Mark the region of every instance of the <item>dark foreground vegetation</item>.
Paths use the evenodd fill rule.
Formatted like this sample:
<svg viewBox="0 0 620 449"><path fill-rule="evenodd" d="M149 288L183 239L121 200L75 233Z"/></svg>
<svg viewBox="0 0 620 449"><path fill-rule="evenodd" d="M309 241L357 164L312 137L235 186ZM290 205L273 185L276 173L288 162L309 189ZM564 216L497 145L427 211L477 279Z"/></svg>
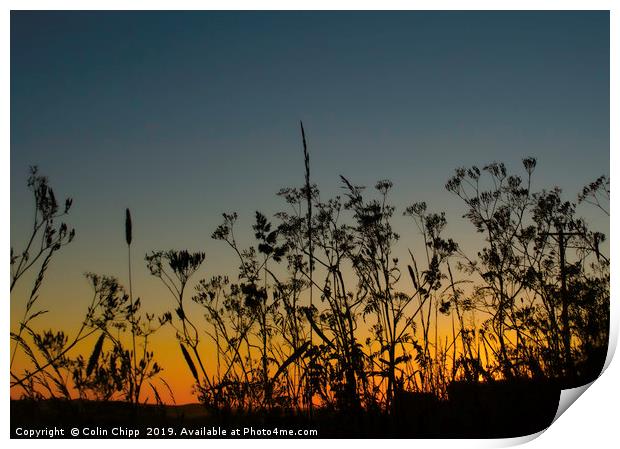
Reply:
<svg viewBox="0 0 620 449"><path fill-rule="evenodd" d="M359 410L355 412L317 408L311 417L305 411L278 408L256 411L210 410L199 404L181 406L145 405L135 406L127 402L66 400L19 400L11 402L11 437L21 437L14 432L18 428L63 428L68 439L71 428L110 429L116 427L139 430L138 438L161 437L162 433L169 438L249 438L262 437L273 438L277 429L284 430L315 429L318 433L303 438L509 438L537 433L551 424L557 410L560 392L559 385L547 382L520 381L511 383L501 382L486 384L457 383L451 386L450 400L439 400L434 395L422 393L413 394L400 402L390 414L377 410ZM251 435L248 428L265 429L273 433L265 435ZM231 436L232 429L240 429L239 436ZM106 437L127 438L126 434ZM222 428L227 430L226 435L218 434Z"/></svg>
<svg viewBox="0 0 620 449"><path fill-rule="evenodd" d="M416 202L402 210L421 240L418 250L409 249L407 261L395 255L401 237L392 226L396 207L390 203L391 181L380 180L371 194L342 176L343 195L325 199L311 182L310 158L302 126L305 177L303 186L279 191L286 208L271 219L257 211L252 229L256 244L243 248L236 239L237 213L227 213L211 237L230 248L238 257L239 267L236 278L219 275L197 280L193 278L207 257L203 251L155 250L144 257L151 274L160 280L171 302L170 311L158 317L143 311L141 298L134 297L131 280L133 226L129 209L125 216L125 239L129 266L127 290L115 277L88 273L93 291L80 329L71 337L59 329L37 330L46 309L39 308L39 289L55 253L71 242L75 232L57 221L70 212L70 198L61 209L46 178L33 169L28 184L34 194L36 210L32 236L20 253L11 252L11 291L29 270L37 274L26 304L11 304L25 309L22 321L13 324L11 374L12 403L12 426L28 422L52 423L72 415L79 421L100 419L163 425L175 421L212 425L244 422L277 424L309 422L320 429L319 436L496 437L516 436L543 430L555 415L560 389L584 384L598 377L607 353L609 318L609 259L604 250L605 235L592 229L577 210L584 205L608 218L609 180L604 175L585 187L575 202L563 199L561 189L531 190L537 160L526 157L519 172L511 174L503 163L457 169L445 188L461 200L480 247L470 255L444 233L448 221L444 212L432 212L424 202ZM166 404L175 401L149 338L163 326L172 326L205 415L188 417ZM18 371L13 364L18 351L23 351L32 366ZM90 353L75 354L77 344L92 341ZM205 360L205 347L215 348L215 360ZM188 311L189 302L202 309L200 315Z"/></svg>

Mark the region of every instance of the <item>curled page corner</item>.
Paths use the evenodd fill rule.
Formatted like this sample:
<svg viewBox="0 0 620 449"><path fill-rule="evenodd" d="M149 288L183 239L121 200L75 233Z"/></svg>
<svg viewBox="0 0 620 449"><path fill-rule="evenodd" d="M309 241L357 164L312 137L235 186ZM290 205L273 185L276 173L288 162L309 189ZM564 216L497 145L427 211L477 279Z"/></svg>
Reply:
<svg viewBox="0 0 620 449"><path fill-rule="evenodd" d="M544 433L549 427L534 433L522 436L510 438L506 438L494 440L492 446L488 447L512 447L522 445L530 442L536 439Z"/></svg>
<svg viewBox="0 0 620 449"><path fill-rule="evenodd" d="M563 413L589 388L596 380L587 384L574 388L561 390L557 411L550 425L538 432L518 437L493 440L493 447L513 447L528 443L536 439L548 430Z"/></svg>
<svg viewBox="0 0 620 449"><path fill-rule="evenodd" d="M552 425L587 389L602 376L610 364L616 351L618 336L618 327L615 320L612 320L612 324L610 326L610 332L608 342L607 354L604 365L597 379L591 382L581 386L569 389L565 389L561 391L557 412L551 424ZM612 306L610 310L613 319L616 312Z"/></svg>
<svg viewBox="0 0 620 449"><path fill-rule="evenodd" d="M596 380L595 380L587 384L577 387L569 389L565 389L561 391L558 407L558 409L551 425L582 395Z"/></svg>

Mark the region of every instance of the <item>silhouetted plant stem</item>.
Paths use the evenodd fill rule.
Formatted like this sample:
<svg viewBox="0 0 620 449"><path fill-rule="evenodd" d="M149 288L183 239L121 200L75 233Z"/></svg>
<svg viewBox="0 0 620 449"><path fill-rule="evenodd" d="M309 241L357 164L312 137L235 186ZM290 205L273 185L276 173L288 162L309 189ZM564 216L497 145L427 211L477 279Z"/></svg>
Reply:
<svg viewBox="0 0 620 449"><path fill-rule="evenodd" d="M42 284L46 271L54 253L73 240L75 233L74 229L69 230L65 223L55 226L54 221L58 218L68 214L72 204L72 198L66 198L64 208L60 210L52 188L49 185L47 177L39 175L37 167L32 165L27 183L34 196L34 212L32 233L24 249L19 256L15 255L12 246L10 260L11 274L10 293L20 278L43 257L39 270L26 305L23 317L19 323L20 327L17 334L17 339L21 338L24 329L32 319L47 312L41 311L31 312L38 299L38 292ZM12 369L19 344L16 342L10 361L10 369ZM34 255L30 254L34 242L40 238L40 244Z"/></svg>
<svg viewBox="0 0 620 449"><path fill-rule="evenodd" d="M132 292L132 281L131 258L132 228L132 221L130 211L127 207L126 211L125 230L126 241L128 252L128 265L129 287L130 311L130 319L132 342L132 356L133 368L131 378L134 390L131 396L131 401L136 404L139 402L139 394L140 394L137 377L136 344L136 327L135 310Z"/></svg>
<svg viewBox="0 0 620 449"><path fill-rule="evenodd" d="M20 327L17 336L17 340L21 337L24 329L26 328L28 323L35 315L29 317L30 312L36 301L37 296L36 295L39 289L48 265L53 255L53 251L49 251L46 255L42 263L34 286L31 292L22 318L20 322ZM12 353L10 363L10 368L12 368L19 344L16 343Z"/></svg>
<svg viewBox="0 0 620 449"><path fill-rule="evenodd" d="M310 313L312 313L313 307L313 271L314 267L312 233L312 194L310 182L310 166L309 155L303 122L300 121L304 155L305 177L305 190L307 205L307 235L309 251L308 252L309 274L308 274L310 286L309 299ZM309 393L308 403L310 416L312 419L313 395L312 386L308 389ZM312 347L313 341L313 330L310 326L310 342ZM312 373L310 373L310 377L312 378Z"/></svg>
<svg viewBox="0 0 620 449"><path fill-rule="evenodd" d="M44 364L38 366L32 371L20 378L19 378L11 372L11 376L14 380L11 384L11 388L18 386L24 387L25 383L61 359L72 349L79 343L99 330L98 328L92 328L85 333L89 326L89 321L92 317L93 310L101 303L96 301L97 299L97 295L96 291L87 310L86 319L83 321L72 342L65 346L63 350L52 358L51 358ZM12 334L13 339L17 337ZM26 325L25 329L29 329Z"/></svg>

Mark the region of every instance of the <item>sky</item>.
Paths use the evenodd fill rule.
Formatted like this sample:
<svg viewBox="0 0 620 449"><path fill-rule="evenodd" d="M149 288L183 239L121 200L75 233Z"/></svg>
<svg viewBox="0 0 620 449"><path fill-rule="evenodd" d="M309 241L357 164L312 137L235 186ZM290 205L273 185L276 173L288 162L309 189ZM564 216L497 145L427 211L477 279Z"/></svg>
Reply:
<svg viewBox="0 0 620 449"><path fill-rule="evenodd" d="M443 188L455 168L504 160L511 171L519 171L521 157L536 156L535 188L562 187L568 199L574 198L581 187L609 170L609 13L591 12L285 12L11 12L11 219L11 246L23 248L32 219L32 197L25 184L30 164L48 176L58 198L73 197L74 205L66 221L76 229L76 240L57 254L41 292L41 305L50 310L41 326L78 326L91 292L83 272L115 275L126 284L127 270L124 224L125 207L131 209L134 231L134 289L148 311L164 312L172 303L164 287L149 275L142 256L151 250L175 248L206 251L206 262L197 277L232 273L238 266L228 247L210 238L224 212L238 211L241 242L250 244L250 227L255 209L271 215L286 206L275 194L281 187L302 185L304 173L299 121L304 121L311 157L312 177L326 196L340 193L339 174L345 175L355 184L370 186L387 177L395 183L392 199L400 211L413 202L425 200L432 210L446 210L450 234L466 248L474 230L462 217L464 206ZM17 322L29 284L26 280L12 293L11 323ZM405 243L414 246L415 227L400 217L394 222ZM597 229L609 233L609 221L588 210Z"/></svg>

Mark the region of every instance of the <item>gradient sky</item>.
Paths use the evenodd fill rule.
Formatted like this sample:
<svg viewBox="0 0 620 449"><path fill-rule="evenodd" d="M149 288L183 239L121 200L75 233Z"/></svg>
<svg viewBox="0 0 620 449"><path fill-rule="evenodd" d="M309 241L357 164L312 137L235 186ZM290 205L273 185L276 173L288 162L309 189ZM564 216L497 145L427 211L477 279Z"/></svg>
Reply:
<svg viewBox="0 0 620 449"><path fill-rule="evenodd" d="M270 215L284 207L275 194L281 187L303 184L303 162L298 122L303 119L309 139L313 179L328 196L339 192L339 173L356 184L373 185L377 179L390 178L395 184L393 199L400 211L414 201L426 200L432 210L447 210L450 234L466 247L463 237L473 235L472 227L460 218L465 209L443 187L455 167L500 160L516 171L523 156L538 158L535 187L561 186L572 199L583 185L609 172L609 16L608 12L575 12L437 13L431 12L331 13L121 12L11 12L11 245L22 249L32 217L32 198L25 184L29 165L35 164L49 177L58 197L72 196L75 204L67 221L76 228L76 240L56 257L41 294L41 306L51 310L43 327L66 321L78 326L90 293L84 271L115 275L125 282L124 209L130 207L134 220L134 290L148 310L164 311L171 305L164 288L148 275L141 256L153 249L184 248L206 251L208 257L200 276L232 272L238 264L224 245L209 238L225 211L239 211L239 234L246 237L256 208ZM19 301L29 286L25 281L13 292L12 323L23 312ZM405 240L415 238L414 228L398 217L397 228ZM608 221L597 216L590 221L607 234Z"/></svg>

